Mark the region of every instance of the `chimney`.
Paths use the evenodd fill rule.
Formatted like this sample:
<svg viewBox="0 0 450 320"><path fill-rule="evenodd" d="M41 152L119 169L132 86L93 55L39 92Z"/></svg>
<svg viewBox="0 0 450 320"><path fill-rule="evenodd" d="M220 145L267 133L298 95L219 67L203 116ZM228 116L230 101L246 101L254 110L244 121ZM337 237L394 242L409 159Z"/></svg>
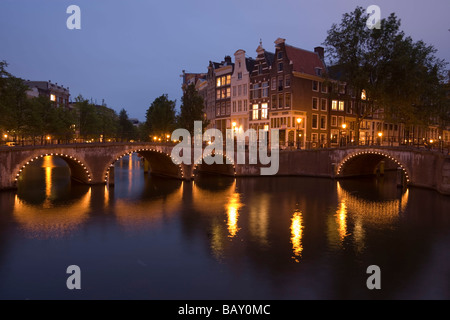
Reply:
<svg viewBox="0 0 450 320"><path fill-rule="evenodd" d="M324 60L324 48L320 46L314 48L314 52L316 52L319 56L321 60Z"/></svg>
<svg viewBox="0 0 450 320"><path fill-rule="evenodd" d="M225 63L228 65L231 65L231 56L227 55L226 57L225 55L224 61L225 59Z"/></svg>

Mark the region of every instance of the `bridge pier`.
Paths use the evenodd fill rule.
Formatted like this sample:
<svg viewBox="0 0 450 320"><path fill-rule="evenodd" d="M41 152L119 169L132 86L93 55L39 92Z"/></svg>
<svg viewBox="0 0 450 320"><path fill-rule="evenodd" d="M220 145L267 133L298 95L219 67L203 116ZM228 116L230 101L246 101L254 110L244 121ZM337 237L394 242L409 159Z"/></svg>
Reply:
<svg viewBox="0 0 450 320"><path fill-rule="evenodd" d="M108 186L113 187L115 183L115 167L113 166L111 166L109 171L108 180L107 182Z"/></svg>

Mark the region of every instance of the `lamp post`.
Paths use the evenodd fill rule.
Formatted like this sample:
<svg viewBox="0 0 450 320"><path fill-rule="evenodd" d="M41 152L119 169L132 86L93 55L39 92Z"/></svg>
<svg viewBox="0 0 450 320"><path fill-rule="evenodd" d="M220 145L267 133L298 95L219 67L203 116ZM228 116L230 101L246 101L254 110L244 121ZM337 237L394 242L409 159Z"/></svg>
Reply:
<svg viewBox="0 0 450 320"><path fill-rule="evenodd" d="M382 132L378 132L379 141L379 145L381 145L382 141L383 132L382 134Z"/></svg>
<svg viewBox="0 0 450 320"><path fill-rule="evenodd" d="M302 120L301 118L297 118L296 120L297 124L297 149L300 149L300 140L301 136L300 131L300 124Z"/></svg>
<svg viewBox="0 0 450 320"><path fill-rule="evenodd" d="M339 137L339 146L342 146L343 145L342 140L344 138L345 132L345 128L347 128L347 124L345 123L343 123L342 126L342 136ZM347 140L345 140L345 146L347 146ZM341 131L338 132L341 133Z"/></svg>

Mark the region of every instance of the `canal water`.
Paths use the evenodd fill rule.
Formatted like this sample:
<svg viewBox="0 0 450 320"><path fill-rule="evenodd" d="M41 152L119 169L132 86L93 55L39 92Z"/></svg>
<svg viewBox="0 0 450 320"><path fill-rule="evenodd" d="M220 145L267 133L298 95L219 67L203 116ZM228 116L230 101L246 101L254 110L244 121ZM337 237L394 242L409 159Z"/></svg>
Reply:
<svg viewBox="0 0 450 320"><path fill-rule="evenodd" d="M58 158L46 157L27 167L20 178L18 191L0 192L0 299L288 299L450 299L450 197L441 195L434 191L416 188L400 189L395 185L395 176L336 181L329 179L298 177L269 177L235 178L216 176L200 176L190 183L145 175L141 160L135 155L115 163L115 187L78 185L70 182L68 167ZM70 265L79 265L81 290L69 290L65 283L71 274L66 271ZM369 289L367 282L380 284L380 289ZM375 273L368 266L377 266Z"/></svg>

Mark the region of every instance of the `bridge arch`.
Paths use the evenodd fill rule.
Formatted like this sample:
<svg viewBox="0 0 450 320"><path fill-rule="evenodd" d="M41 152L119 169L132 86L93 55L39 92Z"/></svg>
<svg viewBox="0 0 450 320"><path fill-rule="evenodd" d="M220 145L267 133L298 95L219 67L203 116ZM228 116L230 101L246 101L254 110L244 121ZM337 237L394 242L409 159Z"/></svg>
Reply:
<svg viewBox="0 0 450 320"><path fill-rule="evenodd" d="M119 160L128 155L135 153L137 153L144 157L149 163L151 168L151 172L156 174L163 175L175 178L184 179L185 177L185 173L181 164L176 164L174 160L171 155L161 150L154 148L137 148L118 153L114 156L114 160L112 160L104 170L103 178L104 177L104 182L108 182L111 177L111 170L114 166L115 162Z"/></svg>
<svg viewBox="0 0 450 320"><path fill-rule="evenodd" d="M191 178L194 178L196 174L201 172L212 173L229 176L236 176L236 167L234 159L222 152L217 152L212 155L216 156L219 155L223 157L223 164L218 164L214 163L209 165L210 164L203 163L203 160L211 155L206 155L202 154L200 158L195 159Z"/></svg>
<svg viewBox="0 0 450 320"><path fill-rule="evenodd" d="M382 160L386 159L394 163L397 167L401 169L406 179L406 183L410 183L410 178L411 176L409 172L410 170L399 160L395 156L384 150L360 150L352 153L343 158L337 166L336 173L337 177L344 177L368 174L373 174L375 168Z"/></svg>
<svg viewBox="0 0 450 320"><path fill-rule="evenodd" d="M13 177L13 185L17 188L17 183L21 175L27 166L39 159L48 156L53 156L58 157L62 159L66 162L70 169L71 178L76 181L89 184L92 182L92 178L91 171L85 163L85 162L76 157L69 154L63 153L49 152L51 153L39 153L27 158L23 161L16 167L16 171Z"/></svg>

